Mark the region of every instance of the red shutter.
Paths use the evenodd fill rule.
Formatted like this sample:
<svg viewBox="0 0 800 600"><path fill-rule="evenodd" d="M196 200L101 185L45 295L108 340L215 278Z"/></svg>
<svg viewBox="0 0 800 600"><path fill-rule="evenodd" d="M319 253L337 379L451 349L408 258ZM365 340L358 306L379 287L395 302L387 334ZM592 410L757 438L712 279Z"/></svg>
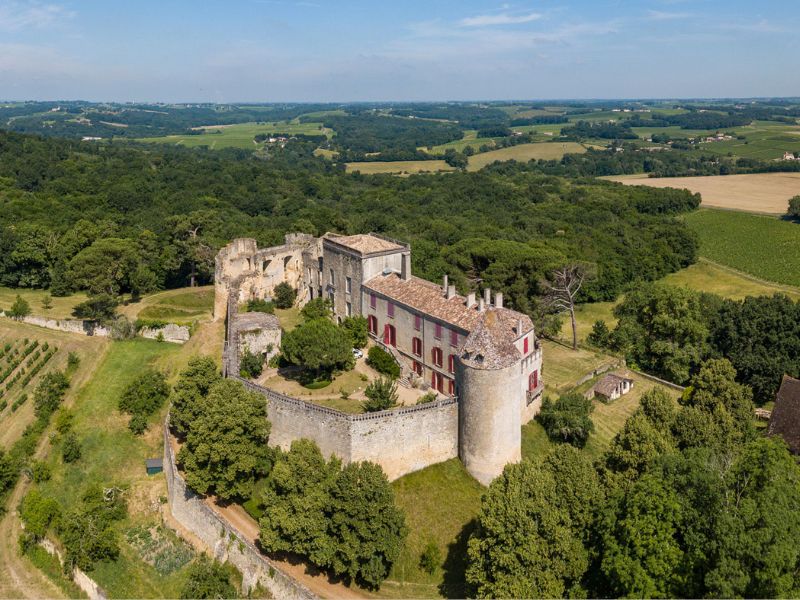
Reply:
<svg viewBox="0 0 800 600"><path fill-rule="evenodd" d="M414 320L415 318L414 324L415 330L420 331L421 329L421 323L422 319L419 315L415 315Z"/></svg>
<svg viewBox="0 0 800 600"><path fill-rule="evenodd" d="M450 373L455 373L455 355L450 353L449 357L448 368Z"/></svg>
<svg viewBox="0 0 800 600"><path fill-rule="evenodd" d="M524 354L527 354L529 350L529 338L526 336L524 339Z"/></svg>
<svg viewBox="0 0 800 600"><path fill-rule="evenodd" d="M455 395L455 383L453 380L449 380L448 387L448 391L451 396Z"/></svg>
<svg viewBox="0 0 800 600"><path fill-rule="evenodd" d="M370 296L370 307L374 309L376 308L376 295L373 293L371 293Z"/></svg>
<svg viewBox="0 0 800 600"><path fill-rule="evenodd" d="M389 345L391 340L390 333L390 327L387 323L384 328L384 332L383 339L384 344Z"/></svg>

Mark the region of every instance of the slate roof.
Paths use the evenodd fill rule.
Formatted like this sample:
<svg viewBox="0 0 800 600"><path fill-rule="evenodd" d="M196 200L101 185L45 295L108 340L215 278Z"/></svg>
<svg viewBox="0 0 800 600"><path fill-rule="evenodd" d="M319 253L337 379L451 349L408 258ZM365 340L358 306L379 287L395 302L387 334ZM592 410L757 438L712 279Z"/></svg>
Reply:
<svg viewBox="0 0 800 600"><path fill-rule="evenodd" d="M780 435L786 442L793 453L800 453L800 380L784 374L776 399L769 422L767 431L769 435Z"/></svg>
<svg viewBox="0 0 800 600"><path fill-rule="evenodd" d="M406 247L399 244L371 234L362 234L346 236L329 233L325 233L324 239L346 247L363 255L392 251L404 250Z"/></svg>
<svg viewBox="0 0 800 600"><path fill-rule="evenodd" d="M146 460L146 469L157 468L163 468L163 458L150 458Z"/></svg>
<svg viewBox="0 0 800 600"><path fill-rule="evenodd" d="M461 359L463 363L474 368L491 370L492 369L503 369L516 363L521 357L521 353L513 342L518 336L509 329L508 314L502 314L515 312L507 309L500 309L490 308L483 312L478 324L466 340L461 351ZM513 327L516 328L516 319Z"/></svg>

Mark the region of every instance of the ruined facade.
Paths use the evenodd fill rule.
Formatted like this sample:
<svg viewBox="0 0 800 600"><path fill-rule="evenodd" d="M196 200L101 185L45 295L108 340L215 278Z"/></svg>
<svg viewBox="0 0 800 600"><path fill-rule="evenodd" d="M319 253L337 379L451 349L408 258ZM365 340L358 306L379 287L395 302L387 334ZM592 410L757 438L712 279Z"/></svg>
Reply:
<svg viewBox="0 0 800 600"><path fill-rule="evenodd" d="M530 317L503 306L502 293L460 296L445 278L441 286L412 276L409 245L373 234L345 236L330 233L318 238L302 234L289 234L282 246L258 250L254 239L237 239L221 250L216 260L215 319L229 317L227 353L240 350L240 337L233 312L240 303L252 298L271 299L275 285L285 281L297 289L299 305L321 296L332 300L335 319L364 315L372 341L388 350L402 367L401 383L432 388L453 406L430 416L415 415L410 422L408 409L395 409L381 413L380 443L368 451L363 436L353 434L354 427L361 415L336 416L337 411L304 410L303 419L296 414L283 432L280 422L281 404L295 412L306 403L285 402L273 394L276 404L271 441L284 446L301 436L314 439L326 454L337 454L346 461L369 458L382 465L392 478L450 457L457 452L471 474L486 485L509 463L520 460L521 425L533 418L540 408L543 385L541 376L542 354ZM424 422L420 432L408 425ZM225 358L236 364L234 355Z"/></svg>

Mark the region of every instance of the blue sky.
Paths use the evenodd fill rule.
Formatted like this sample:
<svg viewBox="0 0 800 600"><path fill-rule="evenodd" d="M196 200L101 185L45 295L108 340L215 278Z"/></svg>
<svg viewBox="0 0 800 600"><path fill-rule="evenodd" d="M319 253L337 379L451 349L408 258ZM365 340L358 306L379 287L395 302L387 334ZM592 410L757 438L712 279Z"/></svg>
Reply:
<svg viewBox="0 0 800 600"><path fill-rule="evenodd" d="M192 0L89 0L57 1L0 0L0 99L73 99L131 101L343 101L499 99L800 96L800 0L592 0L509 2L466 0Z"/></svg>

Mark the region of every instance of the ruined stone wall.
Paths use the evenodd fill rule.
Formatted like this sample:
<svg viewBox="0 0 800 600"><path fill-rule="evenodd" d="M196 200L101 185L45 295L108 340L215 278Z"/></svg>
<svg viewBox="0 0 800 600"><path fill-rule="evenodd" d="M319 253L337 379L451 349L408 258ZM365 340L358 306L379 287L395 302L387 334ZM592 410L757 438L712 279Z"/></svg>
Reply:
<svg viewBox="0 0 800 600"><path fill-rule="evenodd" d="M76 319L55 319L37 316L27 316L20 319L24 323L49 329L90 336L107 337L110 335L110 330L94 321L88 321ZM4 313L0 312L0 315L6 316Z"/></svg>
<svg viewBox="0 0 800 600"><path fill-rule="evenodd" d="M163 341L182 344L186 342L190 339L191 333L189 326L180 326L173 323L169 323L161 327L144 327L137 332L139 336L149 339L159 339L159 334Z"/></svg>
<svg viewBox="0 0 800 600"><path fill-rule="evenodd" d="M284 598L290 600L308 600L316 598L313 593L281 570L279 566L264 555L243 535L234 527L205 504L202 499L189 489L176 467L175 458L170 441L167 421L164 426L164 471L167 483L169 506L173 516L180 524L197 537L208 547L213 557L223 562L230 561L242 574L242 591L246 594L259 584L270 592L274 598Z"/></svg>

